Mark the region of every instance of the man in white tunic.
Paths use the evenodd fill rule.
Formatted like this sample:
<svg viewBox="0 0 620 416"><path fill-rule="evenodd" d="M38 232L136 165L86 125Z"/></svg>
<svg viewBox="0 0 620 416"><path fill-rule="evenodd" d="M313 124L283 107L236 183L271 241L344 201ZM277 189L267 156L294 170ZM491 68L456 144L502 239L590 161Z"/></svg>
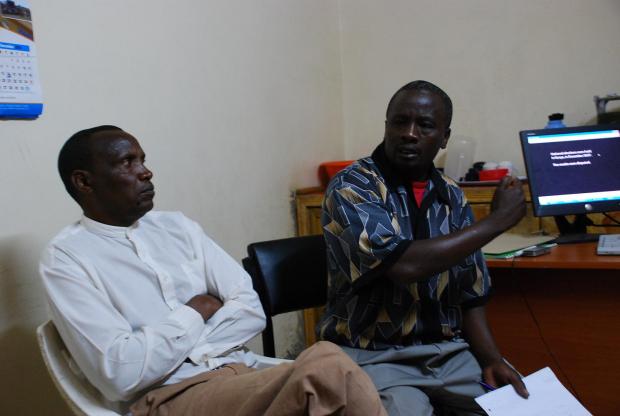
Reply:
<svg viewBox="0 0 620 416"><path fill-rule="evenodd" d="M236 262L205 234L199 225L178 212L153 212L154 187L151 181L153 174L145 165L145 155L137 140L125 131L113 126L101 126L77 132L64 144L59 156L59 172L67 190L83 209L82 219L64 229L50 242L43 255L40 268L53 320L69 350L86 377L109 401L118 403L125 412L130 404L132 414L294 415L310 414L385 415L373 383L348 357L330 343L320 343L301 354L297 361L255 372L256 357L242 345L264 329L265 317L248 275Z"/></svg>

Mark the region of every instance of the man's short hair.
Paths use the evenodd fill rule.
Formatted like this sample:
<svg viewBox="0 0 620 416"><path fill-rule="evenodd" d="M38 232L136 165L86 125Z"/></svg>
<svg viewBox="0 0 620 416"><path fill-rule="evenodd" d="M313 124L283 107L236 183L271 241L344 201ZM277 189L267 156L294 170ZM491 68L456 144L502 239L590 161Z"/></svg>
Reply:
<svg viewBox="0 0 620 416"><path fill-rule="evenodd" d="M65 143L60 151L58 159L58 169L65 188L72 198L79 202L77 193L71 180L71 174L76 170L91 170L93 161L93 144L91 139L92 135L98 132L111 130L124 131L120 128L112 125L103 125L82 130L71 136Z"/></svg>
<svg viewBox="0 0 620 416"><path fill-rule="evenodd" d="M409 91L413 90L418 91L428 91L437 94L443 102L446 112L446 116L447 126L449 127L451 123L453 108L451 99L441 88L430 82L422 80L417 80L409 83L400 88L391 98L388 104L386 112L386 120L387 118L391 107L396 96L403 91Z"/></svg>

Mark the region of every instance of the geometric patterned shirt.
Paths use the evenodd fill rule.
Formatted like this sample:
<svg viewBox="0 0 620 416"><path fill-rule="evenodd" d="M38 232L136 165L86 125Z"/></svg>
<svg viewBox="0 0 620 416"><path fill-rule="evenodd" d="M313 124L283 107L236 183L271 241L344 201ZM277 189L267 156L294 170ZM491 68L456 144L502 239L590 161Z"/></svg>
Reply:
<svg viewBox="0 0 620 416"><path fill-rule="evenodd" d="M460 337L463 309L484 304L488 299L491 283L482 252L478 250L446 270L411 284L400 284L382 275L384 271L396 262L412 241L442 236L470 226L474 221L471 209L463 193L456 184L433 167L420 208L414 201L410 183L403 181L388 165L382 143L370 157L359 160L335 175L326 190L321 219L327 249L329 289L326 311L317 326L318 338L342 345L360 349L378 350L396 346L431 343Z"/></svg>

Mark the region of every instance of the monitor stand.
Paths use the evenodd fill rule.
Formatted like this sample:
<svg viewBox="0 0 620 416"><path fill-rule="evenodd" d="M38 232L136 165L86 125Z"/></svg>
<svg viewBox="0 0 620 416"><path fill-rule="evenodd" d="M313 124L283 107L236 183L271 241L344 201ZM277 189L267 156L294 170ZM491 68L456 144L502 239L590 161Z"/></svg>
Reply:
<svg viewBox="0 0 620 416"><path fill-rule="evenodd" d="M599 234L591 234L587 233L587 225L593 225L593 221L589 219L586 214L576 214L573 223L569 222L565 216L554 216L554 218L560 234L553 242L560 244L585 243L586 242L598 241L599 237Z"/></svg>

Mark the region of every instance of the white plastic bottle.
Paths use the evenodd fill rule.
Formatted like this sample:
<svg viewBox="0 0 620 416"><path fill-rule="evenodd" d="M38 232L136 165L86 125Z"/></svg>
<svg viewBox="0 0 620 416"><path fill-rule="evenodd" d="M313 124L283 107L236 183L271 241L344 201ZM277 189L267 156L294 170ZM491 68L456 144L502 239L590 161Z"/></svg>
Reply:
<svg viewBox="0 0 620 416"><path fill-rule="evenodd" d="M456 135L451 137L448 143L446 161L444 171L446 175L457 181L461 181L473 163L476 145L473 139L469 137L458 135Z"/></svg>

